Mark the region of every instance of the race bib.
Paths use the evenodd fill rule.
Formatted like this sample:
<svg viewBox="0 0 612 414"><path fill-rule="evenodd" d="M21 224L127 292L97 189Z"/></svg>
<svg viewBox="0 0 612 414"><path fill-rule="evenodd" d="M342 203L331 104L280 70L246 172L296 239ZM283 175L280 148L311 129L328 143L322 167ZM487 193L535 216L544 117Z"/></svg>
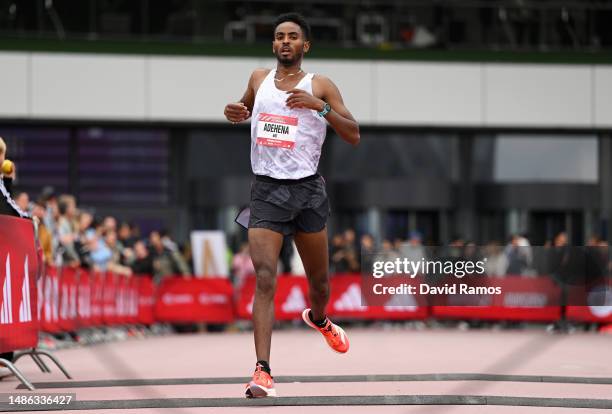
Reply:
<svg viewBox="0 0 612 414"><path fill-rule="evenodd" d="M257 144L259 145L289 149L293 149L295 142L298 122L298 118L264 113L260 113L259 116L257 128Z"/></svg>

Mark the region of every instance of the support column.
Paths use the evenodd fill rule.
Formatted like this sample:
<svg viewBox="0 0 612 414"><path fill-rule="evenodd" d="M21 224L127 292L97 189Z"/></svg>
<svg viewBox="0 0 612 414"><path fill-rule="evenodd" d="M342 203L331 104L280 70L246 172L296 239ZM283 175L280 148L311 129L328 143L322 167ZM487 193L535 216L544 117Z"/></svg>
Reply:
<svg viewBox="0 0 612 414"><path fill-rule="evenodd" d="M380 244L382 241L382 218L381 209L377 207L370 207L367 211L367 225L368 231L374 239L376 244Z"/></svg>
<svg viewBox="0 0 612 414"><path fill-rule="evenodd" d="M599 172L600 218L602 237L610 242L612 234L612 161L612 134L600 134L599 141Z"/></svg>
<svg viewBox="0 0 612 414"><path fill-rule="evenodd" d="M458 213L456 217L457 222L455 227L465 240L474 240L478 233L476 228L477 224L476 216L475 195L475 189L473 177L473 156L474 138L472 134L466 133L459 136L459 179L457 201Z"/></svg>

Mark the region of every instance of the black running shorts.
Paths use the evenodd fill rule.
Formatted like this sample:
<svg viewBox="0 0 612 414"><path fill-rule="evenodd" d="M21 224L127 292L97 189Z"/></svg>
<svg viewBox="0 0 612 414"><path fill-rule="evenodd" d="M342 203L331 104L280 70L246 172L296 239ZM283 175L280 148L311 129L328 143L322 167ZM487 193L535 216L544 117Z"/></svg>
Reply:
<svg viewBox="0 0 612 414"><path fill-rule="evenodd" d="M330 211L329 202L323 177L318 174L296 180L280 180L265 176L256 176L251 188L250 215L248 222L248 228L265 228L286 235L293 234L298 231L310 233L320 231L325 228Z"/></svg>

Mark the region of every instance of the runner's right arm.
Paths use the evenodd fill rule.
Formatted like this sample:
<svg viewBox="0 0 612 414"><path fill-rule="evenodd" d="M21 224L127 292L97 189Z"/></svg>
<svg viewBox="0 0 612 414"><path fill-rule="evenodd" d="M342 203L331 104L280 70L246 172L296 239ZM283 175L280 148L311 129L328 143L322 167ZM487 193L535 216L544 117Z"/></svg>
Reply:
<svg viewBox="0 0 612 414"><path fill-rule="evenodd" d="M256 93L264 78L269 73L269 69L255 69L251 75L245 93L239 102L227 104L224 111L224 114L227 120L234 123L241 122L247 120L251 115L255 99Z"/></svg>

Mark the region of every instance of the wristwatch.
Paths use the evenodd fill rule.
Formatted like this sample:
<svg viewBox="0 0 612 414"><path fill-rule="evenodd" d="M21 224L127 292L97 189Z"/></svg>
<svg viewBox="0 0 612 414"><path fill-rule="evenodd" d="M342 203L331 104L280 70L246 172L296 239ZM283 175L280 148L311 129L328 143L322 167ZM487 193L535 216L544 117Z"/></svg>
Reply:
<svg viewBox="0 0 612 414"><path fill-rule="evenodd" d="M318 112L317 112L320 117L324 117L331 111L331 107L329 103L325 103L325 104L322 111Z"/></svg>

